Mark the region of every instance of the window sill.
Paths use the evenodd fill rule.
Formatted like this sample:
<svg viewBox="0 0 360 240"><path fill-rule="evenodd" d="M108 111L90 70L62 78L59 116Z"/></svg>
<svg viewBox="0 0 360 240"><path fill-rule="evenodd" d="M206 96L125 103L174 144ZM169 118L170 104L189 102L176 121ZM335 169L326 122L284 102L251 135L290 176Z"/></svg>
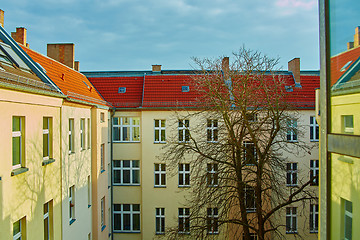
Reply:
<svg viewBox="0 0 360 240"><path fill-rule="evenodd" d="M50 159L44 160L43 159L42 166L45 166L54 162L55 162L55 159L50 158Z"/></svg>
<svg viewBox="0 0 360 240"><path fill-rule="evenodd" d="M190 188L192 186L188 185L179 185L178 188Z"/></svg>
<svg viewBox="0 0 360 240"><path fill-rule="evenodd" d="M140 231L134 231L128 230L128 231L114 230L113 233L134 233L137 234L142 232Z"/></svg>
<svg viewBox="0 0 360 240"><path fill-rule="evenodd" d="M71 225L77 220L75 219L70 219L69 224L70 225Z"/></svg>
<svg viewBox="0 0 360 240"><path fill-rule="evenodd" d="M125 184L113 183L113 186L140 186L140 184Z"/></svg>
<svg viewBox="0 0 360 240"><path fill-rule="evenodd" d="M166 186L156 185L155 184L154 188L166 188Z"/></svg>
<svg viewBox="0 0 360 240"><path fill-rule="evenodd" d="M155 235L165 235L165 233L163 232L159 233L161 232L156 232Z"/></svg>
<svg viewBox="0 0 360 240"><path fill-rule="evenodd" d="M310 231L310 234L318 234L318 231L316 230L312 231Z"/></svg>
<svg viewBox="0 0 360 240"><path fill-rule="evenodd" d="M102 173L106 171L103 169L99 172Z"/></svg>
<svg viewBox="0 0 360 240"><path fill-rule="evenodd" d="M140 143L140 141L115 141L114 139L113 143Z"/></svg>
<svg viewBox="0 0 360 240"><path fill-rule="evenodd" d="M112 186L108 186L108 189L112 188L110 187Z"/></svg>
<svg viewBox="0 0 360 240"><path fill-rule="evenodd" d="M287 140L287 142L292 143L297 143L299 141L297 140Z"/></svg>
<svg viewBox="0 0 360 240"><path fill-rule="evenodd" d="M220 233L218 232L208 232L207 235L218 235Z"/></svg>
<svg viewBox="0 0 360 240"><path fill-rule="evenodd" d="M101 232L105 230L104 229L106 228L106 225L103 225L101 228Z"/></svg>
<svg viewBox="0 0 360 240"><path fill-rule="evenodd" d="M319 142L319 139L310 139L310 142Z"/></svg>
<svg viewBox="0 0 360 240"><path fill-rule="evenodd" d="M15 176L25 172L29 171L29 168L24 167L20 167L22 168L13 169L11 173L11 176Z"/></svg>
<svg viewBox="0 0 360 240"><path fill-rule="evenodd" d="M286 184L287 187L297 187L299 185L295 184Z"/></svg>
<svg viewBox="0 0 360 240"><path fill-rule="evenodd" d="M166 144L166 142L154 142L154 144Z"/></svg>
<svg viewBox="0 0 360 240"><path fill-rule="evenodd" d="M297 231L294 231L290 232L286 232L286 234L298 234L298 232Z"/></svg>
<svg viewBox="0 0 360 240"><path fill-rule="evenodd" d="M69 152L69 155L71 155L75 154L75 152Z"/></svg>
<svg viewBox="0 0 360 240"><path fill-rule="evenodd" d="M88 208L92 207L90 206L92 205L88 205Z"/></svg>

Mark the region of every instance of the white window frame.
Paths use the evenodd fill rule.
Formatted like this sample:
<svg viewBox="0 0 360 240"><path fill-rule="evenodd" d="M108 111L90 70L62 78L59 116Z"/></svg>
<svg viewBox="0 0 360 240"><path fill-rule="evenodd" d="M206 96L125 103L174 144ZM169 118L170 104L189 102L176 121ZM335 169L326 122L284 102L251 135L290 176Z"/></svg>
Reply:
<svg viewBox="0 0 360 240"><path fill-rule="evenodd" d="M319 140L319 126L316 120L315 116L310 116L310 141L318 142Z"/></svg>
<svg viewBox="0 0 360 240"><path fill-rule="evenodd" d="M190 234L190 208L178 208L178 233L181 234ZM182 228L179 226L183 226ZM188 223L188 227L187 225Z"/></svg>
<svg viewBox="0 0 360 240"><path fill-rule="evenodd" d="M297 207L286 207L286 233L288 234L292 234L297 233ZM288 219L290 224L288 227Z"/></svg>
<svg viewBox="0 0 360 240"><path fill-rule="evenodd" d="M218 217L218 208L207 208L207 233L212 235L215 234L219 234Z"/></svg>
<svg viewBox="0 0 360 240"><path fill-rule="evenodd" d="M104 172L105 170L105 144L101 144L100 147L100 168L101 172Z"/></svg>
<svg viewBox="0 0 360 240"><path fill-rule="evenodd" d="M44 240L49 240L51 239L52 225L52 219L49 218L53 218L52 217L50 213L52 206L52 200L44 204L44 216L43 214L44 222ZM45 236L46 231L45 230L45 222L47 222L47 236Z"/></svg>
<svg viewBox="0 0 360 240"><path fill-rule="evenodd" d="M291 163L286 163L286 170L287 168L286 177L286 185L289 186L297 186L298 184L298 163L296 162L289 162Z"/></svg>
<svg viewBox="0 0 360 240"><path fill-rule="evenodd" d="M13 240L21 240L22 238L22 232L23 228L22 223L22 219L19 220L13 223ZM19 232L17 232L14 236L14 226L18 221L19 223Z"/></svg>
<svg viewBox="0 0 360 240"><path fill-rule="evenodd" d="M210 187L217 187L218 185L218 164L216 163L208 163L207 166L207 186Z"/></svg>
<svg viewBox="0 0 360 240"><path fill-rule="evenodd" d="M248 213L257 211L256 210L256 201L255 190L252 186L248 185L246 185L244 189L245 201L246 210Z"/></svg>
<svg viewBox="0 0 360 240"><path fill-rule="evenodd" d="M257 153L255 145L252 141L244 141L243 144L244 149L243 150L243 158L246 166L247 165L254 165L256 164L258 160L257 159ZM253 158L252 159L248 159L247 152L249 150L249 146L250 146Z"/></svg>
<svg viewBox="0 0 360 240"><path fill-rule="evenodd" d="M319 215L319 205L317 204L310 204L310 216L309 220L310 224L310 233L318 233Z"/></svg>
<svg viewBox="0 0 360 240"><path fill-rule="evenodd" d="M160 119L155 119L154 122L154 143L166 143L166 120ZM162 136L163 137L165 138L163 140ZM158 140L157 138L158 135ZM163 132L163 135L162 134Z"/></svg>
<svg viewBox="0 0 360 240"><path fill-rule="evenodd" d="M103 231L103 227L105 226L105 195L102 199L101 197L101 227Z"/></svg>
<svg viewBox="0 0 360 240"><path fill-rule="evenodd" d="M47 149L44 148L46 148L44 144L43 146L43 159L44 161L49 160L52 156L52 118L50 117L43 117L43 144L45 140L47 143ZM47 155L45 154L46 150L48 154ZM45 123L47 125L47 129L45 125Z"/></svg>
<svg viewBox="0 0 360 240"><path fill-rule="evenodd" d="M354 132L354 116L352 115L342 115L343 128L343 132L346 134L353 134Z"/></svg>
<svg viewBox="0 0 360 240"><path fill-rule="evenodd" d="M120 175L121 175L120 179L120 183L115 183L113 178L113 185L131 186L136 185L134 186L139 186L140 184L140 161L138 160L112 160L115 162L116 161L120 161L120 167L115 166L117 165L115 164L113 164L113 176L114 176L115 176L115 171L120 171ZM130 183L124 183L124 171L130 171ZM136 170L138 173L139 179L139 183L133 182L133 176L135 172ZM123 165L125 161L129 161L129 167ZM133 166L136 161L138 166Z"/></svg>
<svg viewBox="0 0 360 240"><path fill-rule="evenodd" d="M352 228L350 233L349 233L346 232L347 228L347 224L353 226L353 211L352 202L348 201L344 199L343 198L344 203L343 208L344 206L344 222L343 220L344 226L344 240L348 240L352 239L352 229L354 228ZM348 234L350 235L350 238L348 238Z"/></svg>
<svg viewBox="0 0 360 240"><path fill-rule="evenodd" d="M75 185L74 185L69 188L69 217L70 225L75 219Z"/></svg>
<svg viewBox="0 0 360 240"><path fill-rule="evenodd" d="M298 141L297 126L297 120L295 119L290 119L288 120L287 121L287 141L290 142L296 142Z"/></svg>
<svg viewBox="0 0 360 240"><path fill-rule="evenodd" d="M85 120L86 119L82 118L80 120L80 148L81 150L85 150L86 149L85 146Z"/></svg>
<svg viewBox="0 0 360 240"><path fill-rule="evenodd" d="M190 187L190 164L188 163L180 163L178 166L178 187ZM188 170L186 170L186 169L188 165Z"/></svg>
<svg viewBox="0 0 360 240"><path fill-rule="evenodd" d="M312 186L319 186L319 160L310 160L310 179L315 176L318 176L313 180L314 181L309 184Z"/></svg>
<svg viewBox="0 0 360 240"><path fill-rule="evenodd" d="M20 145L19 148L19 164L15 164L14 166L14 154L12 157L12 168L15 169L21 168L24 164L24 150L25 146L24 137L24 117L20 116L13 116L12 119L12 141L14 141L14 138L19 138ZM14 130L14 119L17 118L19 119L19 130ZM12 146L12 150L13 152L14 146Z"/></svg>
<svg viewBox="0 0 360 240"><path fill-rule="evenodd" d="M178 122L178 133L179 143L183 143L190 142L190 121L187 119L179 119Z"/></svg>
<svg viewBox="0 0 360 240"><path fill-rule="evenodd" d="M158 234L165 234L165 208L156 208L155 211L155 233Z"/></svg>
<svg viewBox="0 0 360 240"><path fill-rule="evenodd" d="M91 147L91 129L90 118L88 118L87 121L87 127L88 125L87 132L87 146L89 150Z"/></svg>
<svg viewBox="0 0 360 240"><path fill-rule="evenodd" d="M75 143L74 139L75 141L74 132L74 120L73 118L69 118L69 135L68 133L69 137L69 154L74 153L75 151Z"/></svg>
<svg viewBox="0 0 360 240"><path fill-rule="evenodd" d="M139 233L141 228L141 222L140 213L141 207L140 209L140 204L114 204L113 211L113 216L114 214L113 221L115 221L115 215L120 215L121 221L120 229L115 229L115 223L113 223L113 231L116 232L134 232ZM125 230L124 227L124 215L126 214L130 216L130 228L129 230ZM139 216L139 229L134 229L134 216L137 215ZM124 205L128 205L130 206L130 210L124 210ZM115 205L119 206L120 208L120 210L115 210ZM137 205L138 205L139 210L134 210L134 206Z"/></svg>
<svg viewBox="0 0 360 240"><path fill-rule="evenodd" d="M88 189L88 208L91 207L91 196L92 198L91 193L91 177L89 174L87 179Z"/></svg>
<svg viewBox="0 0 360 240"><path fill-rule="evenodd" d="M162 163L155 163L154 166L154 186L157 187L166 187L166 164ZM156 183L156 179L158 179L158 184Z"/></svg>
<svg viewBox="0 0 360 240"><path fill-rule="evenodd" d="M114 117L113 120L113 141L116 142L140 142L140 123L140 117ZM124 138L123 140L124 129L128 129L129 133L129 139L125 140ZM119 139L115 139L115 132L118 132L119 136ZM134 136L135 132L136 132L135 129L138 129L138 132L139 136ZM125 124L125 119L129 119L129 124ZM139 123L139 124L133 124L133 121L138 121ZM117 119L118 124L115 124L116 120Z"/></svg>
<svg viewBox="0 0 360 240"><path fill-rule="evenodd" d="M207 122L207 128L206 126L207 134L207 142L212 143L217 143L218 141L218 120L214 119L208 119Z"/></svg>

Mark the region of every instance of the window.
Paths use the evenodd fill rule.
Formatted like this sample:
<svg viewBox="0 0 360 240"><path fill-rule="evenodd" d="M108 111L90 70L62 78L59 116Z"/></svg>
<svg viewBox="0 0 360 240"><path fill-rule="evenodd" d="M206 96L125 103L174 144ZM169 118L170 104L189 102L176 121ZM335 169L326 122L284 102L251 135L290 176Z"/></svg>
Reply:
<svg viewBox="0 0 360 240"><path fill-rule="evenodd" d="M156 221L156 228L155 230L156 234L164 234L165 232L165 208L156 208L156 217L155 215Z"/></svg>
<svg viewBox="0 0 360 240"><path fill-rule="evenodd" d="M118 89L118 93L125 93L126 91L126 87L119 87Z"/></svg>
<svg viewBox="0 0 360 240"><path fill-rule="evenodd" d="M218 164L214 163L211 163L207 164L207 184L209 187L213 187L218 186Z"/></svg>
<svg viewBox="0 0 360 240"><path fill-rule="evenodd" d="M310 220L309 218L310 226L310 233L316 233L318 232L319 214L319 205L317 204L310 204Z"/></svg>
<svg viewBox="0 0 360 240"><path fill-rule="evenodd" d="M26 235L25 231L26 227L25 228L26 223L26 219L24 216L23 218L13 223L13 240L22 240L24 235L24 239Z"/></svg>
<svg viewBox="0 0 360 240"><path fill-rule="evenodd" d="M25 145L24 132L25 128L24 123L24 117L14 116L13 115L12 122L12 163L13 169L21 168L24 164L24 153L25 153L24 149Z"/></svg>
<svg viewBox="0 0 360 240"><path fill-rule="evenodd" d="M117 117L113 118L113 140L119 142L139 142L140 140L140 118L138 117Z"/></svg>
<svg viewBox="0 0 360 240"><path fill-rule="evenodd" d="M100 159L101 163L100 161L101 164L100 169L101 167L101 172L105 171L105 151L104 153L105 149L104 150L105 146L106 145L102 144L100 146Z"/></svg>
<svg viewBox="0 0 360 240"><path fill-rule="evenodd" d="M342 221L344 225L343 224L344 233L343 231L344 240L351 240L352 238L352 202L342 199L343 207L343 221Z"/></svg>
<svg viewBox="0 0 360 240"><path fill-rule="evenodd" d="M52 159L52 118L48 117L44 117L43 120L43 160L49 160L51 157Z"/></svg>
<svg viewBox="0 0 360 240"><path fill-rule="evenodd" d="M91 207L91 179L90 174L87 179L88 191L88 208Z"/></svg>
<svg viewBox="0 0 360 240"><path fill-rule="evenodd" d="M179 142L189 142L190 140L189 124L189 120L179 120L178 123Z"/></svg>
<svg viewBox="0 0 360 240"><path fill-rule="evenodd" d="M319 126L317 122L315 117L314 116L310 116L310 140L313 141L319 141Z"/></svg>
<svg viewBox="0 0 360 240"><path fill-rule="evenodd" d="M190 164L179 164L178 175L179 173L178 186L181 187L190 187Z"/></svg>
<svg viewBox="0 0 360 240"><path fill-rule="evenodd" d="M309 184L312 186L318 186L319 184L319 160L310 160L310 179L316 176L316 178Z"/></svg>
<svg viewBox="0 0 360 240"><path fill-rule="evenodd" d="M286 182L287 186L296 186L297 184L297 163L287 163L287 175Z"/></svg>
<svg viewBox="0 0 360 240"><path fill-rule="evenodd" d="M166 142L165 133L165 120L154 120L154 143L164 143Z"/></svg>
<svg viewBox="0 0 360 240"><path fill-rule="evenodd" d="M297 233L297 208L295 207L287 207L286 210L286 233Z"/></svg>
<svg viewBox="0 0 360 240"><path fill-rule="evenodd" d="M106 226L105 225L105 198L104 196L101 200L101 231L103 231L104 230Z"/></svg>
<svg viewBox="0 0 360 240"><path fill-rule="evenodd" d="M182 86L182 92L189 92L190 90L189 86Z"/></svg>
<svg viewBox="0 0 360 240"><path fill-rule="evenodd" d="M85 119L81 119L80 122L80 142L81 144L80 143L81 150L85 150Z"/></svg>
<svg viewBox="0 0 360 240"><path fill-rule="evenodd" d="M116 185L140 185L140 171L139 160L114 160L113 163L113 183Z"/></svg>
<svg viewBox="0 0 360 240"><path fill-rule="evenodd" d="M218 120L212 120L208 119L207 122L207 141L210 142L217 142L218 140Z"/></svg>
<svg viewBox="0 0 360 240"><path fill-rule="evenodd" d="M343 133L348 134L353 134L354 132L354 126L353 115L343 115L342 117Z"/></svg>
<svg viewBox="0 0 360 240"><path fill-rule="evenodd" d="M288 127L287 134L287 141L290 142L296 142L297 140L297 121L293 119L287 121L287 129Z"/></svg>
<svg viewBox="0 0 360 240"><path fill-rule="evenodd" d="M257 155L255 145L253 142L247 141L245 141L243 142L244 146L244 155L243 157L246 165L255 165L257 162Z"/></svg>
<svg viewBox="0 0 360 240"><path fill-rule="evenodd" d="M87 145L89 150L91 147L91 138L90 140L91 133L90 135L91 131L90 118L88 118L87 120L88 124L87 122L88 127L87 132Z"/></svg>
<svg viewBox="0 0 360 240"><path fill-rule="evenodd" d="M140 205L138 204L114 204L114 209L113 213L114 217L113 219L114 223L113 225L114 231L131 232L140 232Z"/></svg>
<svg viewBox="0 0 360 240"><path fill-rule="evenodd" d="M218 224L218 208L207 208L207 233L210 234L217 234L219 233Z"/></svg>
<svg viewBox="0 0 360 240"><path fill-rule="evenodd" d="M154 186L157 187L165 187L166 185L166 164L154 164L154 171L155 179Z"/></svg>
<svg viewBox="0 0 360 240"><path fill-rule="evenodd" d="M74 119L69 119L69 154L74 153Z"/></svg>
<svg viewBox="0 0 360 240"><path fill-rule="evenodd" d="M188 208L179 208L178 211L178 233L187 234L191 233L190 232L190 209Z"/></svg>
<svg viewBox="0 0 360 240"><path fill-rule="evenodd" d="M256 210L255 192L254 188L252 186L246 185L244 189L245 197L245 204L247 212L255 212Z"/></svg>
<svg viewBox="0 0 360 240"><path fill-rule="evenodd" d="M69 215L70 223L71 225L74 220L75 222L75 186L71 186L69 189Z"/></svg>
<svg viewBox="0 0 360 240"><path fill-rule="evenodd" d="M44 214L43 219L44 217L44 240L48 240L52 239L51 234L53 230L52 219L52 200L44 204L43 208Z"/></svg>
<svg viewBox="0 0 360 240"><path fill-rule="evenodd" d="M101 124L103 122L105 122L105 116L104 112L101 112L100 115L100 120Z"/></svg>

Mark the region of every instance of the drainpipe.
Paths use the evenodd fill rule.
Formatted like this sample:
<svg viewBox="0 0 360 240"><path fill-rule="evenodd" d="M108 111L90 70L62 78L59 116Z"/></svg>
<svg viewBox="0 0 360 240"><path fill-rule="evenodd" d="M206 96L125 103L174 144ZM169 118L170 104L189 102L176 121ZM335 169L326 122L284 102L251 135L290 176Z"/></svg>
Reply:
<svg viewBox="0 0 360 240"><path fill-rule="evenodd" d="M110 127L110 163L111 171L110 169L111 187L111 232L111 240L114 240L114 236L113 229L114 225L113 212L113 136L113 126L112 128L113 121L113 117L115 113L115 108L113 108L111 112L110 119L110 126L107 127Z"/></svg>

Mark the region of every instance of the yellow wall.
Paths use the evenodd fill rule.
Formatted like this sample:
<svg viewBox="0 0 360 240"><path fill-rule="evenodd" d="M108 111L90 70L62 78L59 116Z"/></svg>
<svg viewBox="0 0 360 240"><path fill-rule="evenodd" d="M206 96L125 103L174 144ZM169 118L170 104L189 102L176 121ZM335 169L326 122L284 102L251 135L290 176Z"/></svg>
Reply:
<svg viewBox="0 0 360 240"><path fill-rule="evenodd" d="M0 107L1 111L0 126L2 126L1 135L0 151L2 155L0 162L0 225L1 239L12 239L13 223L26 216L26 240L37 240L43 236L44 227L43 218L43 204L51 200L53 203L53 232L54 240L61 240L61 205L60 170L61 166L60 149L60 109L62 102L62 98L57 98L3 89L0 89ZM11 176L12 168L12 116L23 116L25 121L25 167L29 168L28 171L15 176ZM43 159L43 117L52 117L53 121L53 157L56 161L42 167Z"/></svg>

